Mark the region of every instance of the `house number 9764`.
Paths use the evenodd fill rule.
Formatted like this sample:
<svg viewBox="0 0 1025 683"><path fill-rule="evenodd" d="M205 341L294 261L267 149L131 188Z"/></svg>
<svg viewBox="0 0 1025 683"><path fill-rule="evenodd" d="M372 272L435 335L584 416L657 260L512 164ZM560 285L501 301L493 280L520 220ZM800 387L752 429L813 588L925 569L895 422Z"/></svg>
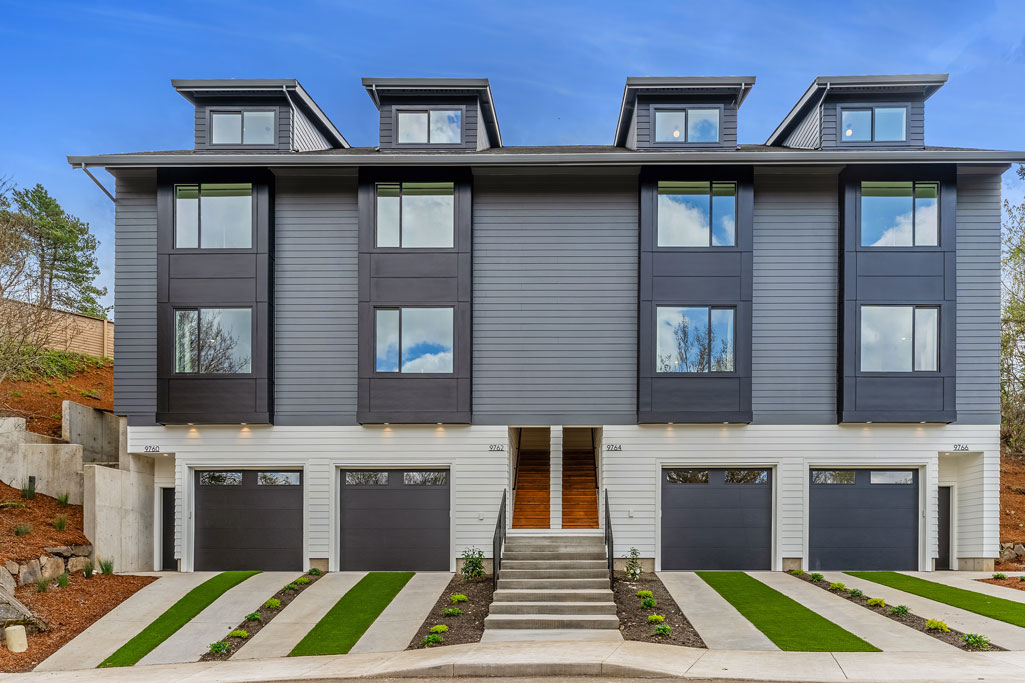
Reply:
<svg viewBox="0 0 1025 683"><path fill-rule="evenodd" d="M953 446L953 451L966 452L970 450L968 444L962 443L954 443Z"/></svg>

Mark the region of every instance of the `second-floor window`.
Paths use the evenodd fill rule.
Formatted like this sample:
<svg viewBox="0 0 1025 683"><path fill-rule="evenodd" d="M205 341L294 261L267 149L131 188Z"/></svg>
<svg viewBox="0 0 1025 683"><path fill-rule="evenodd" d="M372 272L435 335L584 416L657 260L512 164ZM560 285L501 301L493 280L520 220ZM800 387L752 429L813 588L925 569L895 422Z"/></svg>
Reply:
<svg viewBox="0 0 1025 683"><path fill-rule="evenodd" d="M907 107L884 106L874 107L845 107L841 109L841 142L902 142L906 141Z"/></svg>
<svg viewBox="0 0 1025 683"><path fill-rule="evenodd" d="M901 181L865 181L861 183L860 223L861 247L898 247L937 246L939 242L939 184L935 182Z"/></svg>
<svg viewBox="0 0 1025 683"><path fill-rule="evenodd" d="M376 308L375 313L375 368L377 372L394 372L424 374L453 372L454 309L450 307L398 307L394 308Z"/></svg>
<svg viewBox="0 0 1025 683"><path fill-rule="evenodd" d="M705 247L736 246L736 184L732 182L684 181L659 181L657 188L658 195L657 208L657 247Z"/></svg>
<svg viewBox="0 0 1025 683"><path fill-rule="evenodd" d="M654 109L654 143L679 143L692 144L719 143L720 115L720 108L706 108L694 107L675 109Z"/></svg>
<svg viewBox="0 0 1025 683"><path fill-rule="evenodd" d="M657 306L656 311L656 372L661 373L688 373L733 372L735 368L734 354L735 338L735 309L727 307L689 306Z"/></svg>
<svg viewBox="0 0 1025 683"><path fill-rule="evenodd" d="M181 374L249 374L252 367L252 310L248 308L179 308L174 311L175 372Z"/></svg>
<svg viewBox="0 0 1025 683"><path fill-rule="evenodd" d="M406 182L402 183L379 183L376 187L376 247L427 248L452 248L454 244L455 207L454 198L454 184L450 182Z"/></svg>
<svg viewBox="0 0 1025 683"><path fill-rule="evenodd" d="M241 111L216 111L210 113L210 143L216 145L272 145L276 144L275 133L275 112L271 110L245 110Z"/></svg>
<svg viewBox="0 0 1025 683"><path fill-rule="evenodd" d="M214 249L222 248L248 249L252 247L253 220L253 189L250 183L206 183L175 186L174 224L175 228L175 248L191 248Z"/></svg>
<svg viewBox="0 0 1025 683"><path fill-rule="evenodd" d="M934 372L938 370L939 346L939 309L933 306L887 305L862 305L860 310L861 320L860 335L861 339L860 359L862 372Z"/></svg>
<svg viewBox="0 0 1025 683"><path fill-rule="evenodd" d="M397 141L401 144L460 144L462 140L461 116L462 110L431 109L422 111L410 111L402 110L397 113Z"/></svg>

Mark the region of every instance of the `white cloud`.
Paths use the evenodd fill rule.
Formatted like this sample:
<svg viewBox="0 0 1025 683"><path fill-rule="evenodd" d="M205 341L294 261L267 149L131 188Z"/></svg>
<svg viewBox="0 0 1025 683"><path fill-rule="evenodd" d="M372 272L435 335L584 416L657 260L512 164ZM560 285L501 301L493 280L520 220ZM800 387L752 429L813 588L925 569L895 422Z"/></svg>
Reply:
<svg viewBox="0 0 1025 683"><path fill-rule="evenodd" d="M406 373L445 373L452 372L453 368L453 353L449 351L430 354L424 354L412 360L405 361L403 365L402 371Z"/></svg>
<svg viewBox="0 0 1025 683"><path fill-rule="evenodd" d="M679 199L682 195L658 195L658 240L659 246L705 246L709 244L707 211L703 210L692 204L685 203Z"/></svg>

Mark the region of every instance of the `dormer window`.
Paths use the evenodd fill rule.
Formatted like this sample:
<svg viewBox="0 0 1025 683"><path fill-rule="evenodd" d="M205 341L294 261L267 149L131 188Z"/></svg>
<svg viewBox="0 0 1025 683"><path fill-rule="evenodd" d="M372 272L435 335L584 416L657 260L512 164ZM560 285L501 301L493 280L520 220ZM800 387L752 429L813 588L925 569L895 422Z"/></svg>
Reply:
<svg viewBox="0 0 1025 683"><path fill-rule="evenodd" d="M841 109L841 133L840 138L842 142L905 142L907 138L907 106L885 106L845 107Z"/></svg>
<svg viewBox="0 0 1025 683"><path fill-rule="evenodd" d="M454 109L402 110L397 108L397 143L404 144L456 145L462 144L462 110Z"/></svg>
<svg viewBox="0 0 1025 683"><path fill-rule="evenodd" d="M210 112L211 145L276 145L275 132L275 123L276 115L274 110L237 110L233 111L214 111Z"/></svg>
<svg viewBox="0 0 1025 683"><path fill-rule="evenodd" d="M654 108L655 136L655 143L660 144L715 144L719 143L720 120L721 108L697 107L688 107L684 108Z"/></svg>

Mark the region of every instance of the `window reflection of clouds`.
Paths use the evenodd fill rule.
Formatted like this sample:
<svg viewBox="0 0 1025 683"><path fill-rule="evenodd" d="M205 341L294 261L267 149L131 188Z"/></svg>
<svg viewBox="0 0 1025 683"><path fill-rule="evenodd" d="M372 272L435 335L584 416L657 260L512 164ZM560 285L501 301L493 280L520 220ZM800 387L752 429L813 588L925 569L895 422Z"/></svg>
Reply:
<svg viewBox="0 0 1025 683"><path fill-rule="evenodd" d="M404 308L402 312L402 373L449 373L453 371L453 308Z"/></svg>
<svg viewBox="0 0 1025 683"><path fill-rule="evenodd" d="M431 110L430 115L430 144L458 144L461 140L461 110Z"/></svg>
<svg viewBox="0 0 1025 683"><path fill-rule="evenodd" d="M399 112L397 117L398 123L398 143L424 143L428 142L428 112Z"/></svg>

